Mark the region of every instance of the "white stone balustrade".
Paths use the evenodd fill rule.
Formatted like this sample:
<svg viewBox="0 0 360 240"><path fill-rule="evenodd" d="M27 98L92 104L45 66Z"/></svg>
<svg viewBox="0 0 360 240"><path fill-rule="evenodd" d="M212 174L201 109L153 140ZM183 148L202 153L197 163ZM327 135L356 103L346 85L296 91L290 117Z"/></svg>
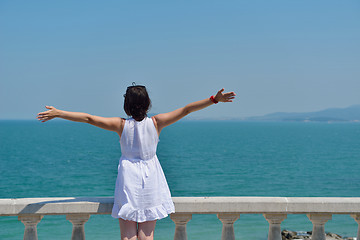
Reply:
<svg viewBox="0 0 360 240"><path fill-rule="evenodd" d="M274 214L264 214L264 216L269 223L269 227L268 240L282 240L281 233L281 223L287 216L286 214L276 213Z"/></svg>
<svg viewBox="0 0 360 240"><path fill-rule="evenodd" d="M360 214L355 214L351 215L358 224L357 239L360 239Z"/></svg>
<svg viewBox="0 0 360 240"><path fill-rule="evenodd" d="M269 240L280 240L281 222L286 218L288 214L306 214L313 225L313 240L321 240L325 239L325 223L330 220L334 214L344 214L351 215L359 225L357 238L360 239L360 198L337 198L315 197L301 198L295 197L291 198L283 197L173 197L176 212L170 216L176 226L174 240L187 240L186 227L187 222L192 218L192 214L217 214L219 220L223 223L222 240L226 240L235 239L233 223L240 217L240 214L263 214L265 218L269 223ZM24 235L25 240L37 240L37 225L44 215L66 215L66 218L73 223L73 231L72 240L85 240L84 225L91 215L100 214L111 214L113 203L113 198L109 197L100 197L98 198L34 198L12 199L0 199L0 216L18 216L18 219L23 222L25 226Z"/></svg>
<svg viewBox="0 0 360 240"><path fill-rule="evenodd" d="M234 213L221 213L217 214L218 219L223 223L221 240L235 240L234 226L233 225L236 220L240 217L240 214Z"/></svg>
<svg viewBox="0 0 360 240"><path fill-rule="evenodd" d="M175 214L171 214L170 217L173 221L175 224L175 229L174 240L187 240L187 236L186 227L187 222L192 219L192 214L174 213Z"/></svg>
<svg viewBox="0 0 360 240"><path fill-rule="evenodd" d="M327 221L332 219L332 215L327 213L310 213L312 214L307 214L308 217L313 224L312 236L312 240L326 240L325 229L325 227L324 226Z"/></svg>
<svg viewBox="0 0 360 240"><path fill-rule="evenodd" d="M72 236L71 240L85 240L85 236L84 225L86 221L90 218L90 215L88 214L84 214L78 213L80 214L70 214L66 216L66 219L70 221L73 225Z"/></svg>
<svg viewBox="0 0 360 240"><path fill-rule="evenodd" d="M43 216L39 215L19 215L18 219L25 225L24 236L23 240L36 240L38 239L37 234L37 225L41 220Z"/></svg>

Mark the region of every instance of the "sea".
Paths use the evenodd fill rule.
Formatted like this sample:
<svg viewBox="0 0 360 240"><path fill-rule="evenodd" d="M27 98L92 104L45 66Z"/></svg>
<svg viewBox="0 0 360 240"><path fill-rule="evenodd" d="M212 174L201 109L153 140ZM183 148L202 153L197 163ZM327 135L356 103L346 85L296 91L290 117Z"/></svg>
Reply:
<svg viewBox="0 0 360 240"><path fill-rule="evenodd" d="M164 129L161 133L157 153L168 182L172 195L177 197L204 196L262 196L285 197L360 197L360 123L272 122L210 121L183 120ZM1 120L0 125L0 198L65 197L80 197L113 196L118 162L121 154L118 134L100 129L90 125L62 120L54 120L44 123L33 120ZM236 239L247 240L267 240L268 224L262 214L242 214L234 224ZM220 239L222 226L215 214L205 215L194 214L187 225L188 239ZM92 215L85 225L86 240L120 239L119 223L109 215ZM72 224L63 216L45 216L37 226L39 239L63 240L71 238ZM358 224L348 215L333 215L333 219L325 224L325 232L333 232L343 236L356 237ZM0 217L0 240L17 240L23 238L24 226L15 216ZM312 225L306 216L290 214L282 223L281 228L296 231L312 231ZM173 239L175 226L169 217L158 221L155 231L155 239L161 240Z"/></svg>

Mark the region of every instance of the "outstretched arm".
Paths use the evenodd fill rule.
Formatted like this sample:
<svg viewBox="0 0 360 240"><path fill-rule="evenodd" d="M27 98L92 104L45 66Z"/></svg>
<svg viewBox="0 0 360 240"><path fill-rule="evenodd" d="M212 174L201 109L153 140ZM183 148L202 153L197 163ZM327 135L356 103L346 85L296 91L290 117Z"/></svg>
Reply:
<svg viewBox="0 0 360 240"><path fill-rule="evenodd" d="M114 131L120 134L122 130L123 126L123 121L121 118L117 117L108 118L97 116L91 115L87 113L77 112L73 112L65 111L57 109L51 106L47 106L45 107L50 110L44 112L38 113L37 119L42 122L45 122L52 119L57 118L61 118L72 121L88 123L93 125L107 130Z"/></svg>
<svg viewBox="0 0 360 240"><path fill-rule="evenodd" d="M189 104L184 107L177 109L174 111L166 113L156 115L154 118L156 122L157 128L159 135L163 128L172 124L189 114L196 111L203 109L215 103L209 98L195 102ZM234 99L236 94L232 92L223 93L224 89L220 89L222 90L218 91L214 98L215 101L220 102L232 102L232 99Z"/></svg>

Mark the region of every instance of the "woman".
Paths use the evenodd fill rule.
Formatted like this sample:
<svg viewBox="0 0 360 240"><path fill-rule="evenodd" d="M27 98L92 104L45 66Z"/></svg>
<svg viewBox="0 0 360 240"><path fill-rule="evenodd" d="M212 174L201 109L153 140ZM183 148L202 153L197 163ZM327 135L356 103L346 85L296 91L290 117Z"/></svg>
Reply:
<svg viewBox="0 0 360 240"><path fill-rule="evenodd" d="M171 112L156 115L150 118L146 116L152 103L145 87L140 85L134 85L127 88L124 101L124 109L126 113L130 118L126 119L118 117L107 118L98 116L91 115L86 113L62 111L51 106L46 106L47 111L39 113L37 117L40 121L45 122L56 117L78 122L85 122L104 129L116 132L119 135L122 155L119 161L118 172L115 189L114 200L114 204L112 212L112 216L119 219L122 240L151 240L153 239L156 220L164 218L175 211L166 179L157 157L156 152L159 136L163 128L174 123L192 112L197 111L219 102L231 102L236 97L234 92L223 93L224 89L219 90L216 95L190 104Z"/></svg>

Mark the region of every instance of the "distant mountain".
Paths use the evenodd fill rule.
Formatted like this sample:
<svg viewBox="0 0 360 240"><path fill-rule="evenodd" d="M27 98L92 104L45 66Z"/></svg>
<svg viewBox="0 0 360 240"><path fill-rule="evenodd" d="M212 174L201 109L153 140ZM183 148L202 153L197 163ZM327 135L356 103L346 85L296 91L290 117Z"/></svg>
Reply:
<svg viewBox="0 0 360 240"><path fill-rule="evenodd" d="M314 112L296 113L292 113L280 112L268 114L263 116L251 117L245 118L246 121L288 121L305 122L309 121L324 122L360 122L360 105L355 105L345 108L331 108L320 111Z"/></svg>

